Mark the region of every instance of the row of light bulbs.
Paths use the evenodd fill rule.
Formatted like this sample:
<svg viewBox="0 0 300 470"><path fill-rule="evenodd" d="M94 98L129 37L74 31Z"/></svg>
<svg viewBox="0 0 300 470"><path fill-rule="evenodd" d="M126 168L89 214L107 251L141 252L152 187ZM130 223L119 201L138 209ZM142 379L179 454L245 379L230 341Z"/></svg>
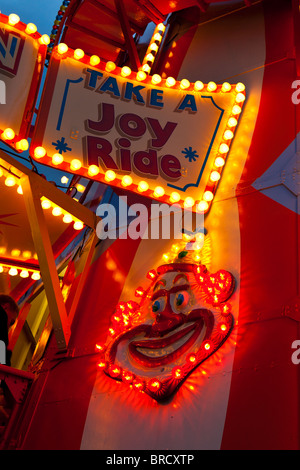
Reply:
<svg viewBox="0 0 300 470"><path fill-rule="evenodd" d="M30 278L35 281L41 280L41 276L39 272L16 267L3 264L0 264L0 274L2 273L7 274L10 276L15 277L19 275L21 278L26 279Z"/></svg>

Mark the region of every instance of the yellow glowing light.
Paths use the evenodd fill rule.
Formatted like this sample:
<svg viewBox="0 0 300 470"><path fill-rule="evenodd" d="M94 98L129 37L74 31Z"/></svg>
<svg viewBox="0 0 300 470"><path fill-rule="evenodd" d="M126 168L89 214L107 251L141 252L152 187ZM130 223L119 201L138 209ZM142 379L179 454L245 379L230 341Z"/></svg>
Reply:
<svg viewBox="0 0 300 470"><path fill-rule="evenodd" d="M147 78L147 74L142 70L140 70L136 75L136 79L139 81L143 81Z"/></svg>
<svg viewBox="0 0 300 470"><path fill-rule="evenodd" d="M42 35L39 39L39 43L43 45L47 45L50 44L50 37L46 34Z"/></svg>
<svg viewBox="0 0 300 470"><path fill-rule="evenodd" d="M27 270L23 270L22 272L21 270L20 277L23 278L24 278L24 279L29 277L29 272Z"/></svg>
<svg viewBox="0 0 300 470"><path fill-rule="evenodd" d="M60 43L57 47L57 52L62 55L67 53L68 51L68 46L64 43Z"/></svg>
<svg viewBox="0 0 300 470"><path fill-rule="evenodd" d="M15 268L10 268L10 270L8 272L10 276L17 276L18 274L18 270Z"/></svg>
<svg viewBox="0 0 300 470"><path fill-rule="evenodd" d="M20 257L21 253L22 252L18 249L13 249L11 252L11 256L15 258L16 258Z"/></svg>
<svg viewBox="0 0 300 470"><path fill-rule="evenodd" d="M195 203L194 199L191 197L186 197L184 202L184 206L187 207L193 207Z"/></svg>
<svg viewBox="0 0 300 470"><path fill-rule="evenodd" d="M202 202L201 200L197 206L198 211L203 212L205 212L208 208L209 206L207 201L202 200Z"/></svg>
<svg viewBox="0 0 300 470"><path fill-rule="evenodd" d="M157 52L159 48L157 44L156 43L152 43L151 45L150 43L149 50L156 53Z"/></svg>
<svg viewBox="0 0 300 470"><path fill-rule="evenodd" d="M224 158L220 157L217 157L215 160L214 165L215 163L215 166L219 168L220 167L224 166L225 162Z"/></svg>
<svg viewBox="0 0 300 470"><path fill-rule="evenodd" d="M157 186L154 191L153 195L158 198L163 196L165 193L165 191L163 187L159 186Z"/></svg>
<svg viewBox="0 0 300 470"><path fill-rule="evenodd" d="M10 128L6 128L8 129L5 129L1 136L3 140L13 140L15 136L15 132Z"/></svg>
<svg viewBox="0 0 300 470"><path fill-rule="evenodd" d="M67 224L71 223L73 220L72 216L69 214L65 214L63 218L63 222Z"/></svg>
<svg viewBox="0 0 300 470"><path fill-rule="evenodd" d="M162 258L165 262L168 262L170 258L170 257L168 254L164 254L163 253Z"/></svg>
<svg viewBox="0 0 300 470"><path fill-rule="evenodd" d="M165 30L165 25L163 23L159 23L157 26L157 30L160 31L164 32Z"/></svg>
<svg viewBox="0 0 300 470"><path fill-rule="evenodd" d="M230 91L232 87L231 86L228 82L224 82L222 86L222 92L228 92Z"/></svg>
<svg viewBox="0 0 300 470"><path fill-rule="evenodd" d="M88 175L91 176L95 176L100 173L99 167L98 167L95 165L90 165L88 169Z"/></svg>
<svg viewBox="0 0 300 470"><path fill-rule="evenodd" d="M154 74L152 77L151 81L154 85L158 84L162 81L162 77L158 74Z"/></svg>
<svg viewBox="0 0 300 470"><path fill-rule="evenodd" d="M26 259L30 259L32 256L32 255L31 251L25 251L22 253L22 257Z"/></svg>
<svg viewBox="0 0 300 470"><path fill-rule="evenodd" d="M137 188L139 192L144 192L148 190L149 189L149 185L148 183L144 181L140 181L138 185L138 188Z"/></svg>
<svg viewBox="0 0 300 470"><path fill-rule="evenodd" d="M18 15L14 14L10 14L8 18L8 23L12 26L13 26L20 22L20 17Z"/></svg>
<svg viewBox="0 0 300 470"><path fill-rule="evenodd" d="M16 149L20 151L27 151L29 147L29 144L27 140L25 139L24 139L20 140L20 141L16 143Z"/></svg>
<svg viewBox="0 0 300 470"><path fill-rule="evenodd" d="M173 203L179 202L181 198L180 194L176 192L172 192L170 196L170 202Z"/></svg>
<svg viewBox="0 0 300 470"><path fill-rule="evenodd" d="M133 182L132 178L128 175L125 175L122 179L122 186L126 187L131 185Z"/></svg>
<svg viewBox="0 0 300 470"><path fill-rule="evenodd" d="M211 81L212 82L209 82L207 86L207 90L210 92L215 91L217 88L217 84L215 82Z"/></svg>
<svg viewBox="0 0 300 470"><path fill-rule="evenodd" d="M82 230L84 226L84 224L80 221L76 221L73 226L74 229L77 230Z"/></svg>
<svg viewBox="0 0 300 470"><path fill-rule="evenodd" d="M85 190L86 189L84 185L78 184L76 186L77 191L83 193Z"/></svg>
<svg viewBox="0 0 300 470"><path fill-rule="evenodd" d="M92 66L96 66L100 64L101 60L100 59L97 55L92 55L90 58L90 63Z"/></svg>
<svg viewBox="0 0 300 470"><path fill-rule="evenodd" d="M32 274L31 279L37 281L38 279L39 281L41 277L39 273L37 272L36 272Z"/></svg>
<svg viewBox="0 0 300 470"><path fill-rule="evenodd" d="M57 207L54 207L52 211L52 215L57 217L61 215L62 213L62 211L60 207L56 206Z"/></svg>
<svg viewBox="0 0 300 470"><path fill-rule="evenodd" d="M224 139L226 140L230 140L232 139L234 135L232 131L230 130L226 130L224 134Z"/></svg>
<svg viewBox="0 0 300 470"><path fill-rule="evenodd" d="M17 191L18 194L23 195L23 191L21 186L19 184Z"/></svg>
<svg viewBox="0 0 300 470"><path fill-rule="evenodd" d="M150 62L154 62L155 57L154 56L152 53L148 53L145 58L145 61Z"/></svg>
<svg viewBox="0 0 300 470"><path fill-rule="evenodd" d="M232 114L236 115L241 113L242 110L240 106L236 105L232 108Z"/></svg>
<svg viewBox="0 0 300 470"><path fill-rule="evenodd" d="M194 89L195 91L199 91L203 90L204 86L204 83L201 81L196 81L194 84Z"/></svg>
<svg viewBox="0 0 300 470"><path fill-rule="evenodd" d="M25 32L30 35L35 33L37 32L37 28L35 24L31 23L28 23L26 27Z"/></svg>
<svg viewBox="0 0 300 470"><path fill-rule="evenodd" d="M36 147L34 151L34 154L35 158L39 159L42 158L46 156L46 152L45 148L41 147Z"/></svg>
<svg viewBox="0 0 300 470"><path fill-rule="evenodd" d="M232 117L228 120L228 126L232 128L232 127L236 127L238 122L237 119L236 119Z"/></svg>
<svg viewBox="0 0 300 470"><path fill-rule="evenodd" d="M143 71L148 74L150 73L151 69L152 68L148 65L150 64L144 64L142 67L142 71Z"/></svg>
<svg viewBox="0 0 300 470"><path fill-rule="evenodd" d="M77 171L81 168L82 164L80 160L76 159L73 159L71 162L70 167L71 171Z"/></svg>
<svg viewBox="0 0 300 470"><path fill-rule="evenodd" d="M63 184L67 184L69 182L69 178L65 176L64 175L61 179L61 183Z"/></svg>
<svg viewBox="0 0 300 470"><path fill-rule="evenodd" d="M52 164L55 165L61 165L59 164L63 163L64 159L62 155L58 153L57 153L52 156Z"/></svg>
<svg viewBox="0 0 300 470"><path fill-rule="evenodd" d="M131 71L130 67L126 66L124 66L123 68L122 66L121 72L121 76L126 77L130 76L131 72Z"/></svg>
<svg viewBox="0 0 300 470"><path fill-rule="evenodd" d="M245 95L242 93L238 93L236 97L236 101L237 103L241 103L245 101Z"/></svg>
<svg viewBox="0 0 300 470"><path fill-rule="evenodd" d="M113 170L109 170L107 171L106 171L105 175L105 179L107 182L111 182L111 181L115 180L116 176L116 174Z"/></svg>
<svg viewBox="0 0 300 470"><path fill-rule="evenodd" d="M79 48L75 50L74 53L74 58L77 60L79 60L83 58L85 54L83 50Z"/></svg>
<svg viewBox="0 0 300 470"><path fill-rule="evenodd" d="M16 182L15 178L11 175L7 176L7 177L5 181L5 185L8 187L12 187L15 186Z"/></svg>
<svg viewBox="0 0 300 470"><path fill-rule="evenodd" d="M210 179L212 182L216 182L220 180L220 173L216 171L212 171L211 176L210 174Z"/></svg>
<svg viewBox="0 0 300 470"><path fill-rule="evenodd" d="M223 143L224 144L221 144L219 148L219 152L222 154L224 154L228 153L229 149L229 146L227 144Z"/></svg>
<svg viewBox="0 0 300 470"><path fill-rule="evenodd" d="M166 80L166 86L171 87L172 87L176 84L176 80L172 77L168 77Z"/></svg>
<svg viewBox="0 0 300 470"><path fill-rule="evenodd" d="M239 82L236 86L236 91L240 93L241 92L245 91L245 86L244 84L240 82L240 84Z"/></svg>
<svg viewBox="0 0 300 470"><path fill-rule="evenodd" d="M185 79L182 79L180 83L180 88L184 90L185 89L189 88L190 87L190 83L189 80Z"/></svg>
<svg viewBox="0 0 300 470"><path fill-rule="evenodd" d="M162 35L160 33L156 33L153 37L153 40L159 42L161 42L162 38Z"/></svg>
<svg viewBox="0 0 300 470"><path fill-rule="evenodd" d="M51 202L49 200L45 199L41 202L41 205L43 209L47 209L51 208Z"/></svg>
<svg viewBox="0 0 300 470"><path fill-rule="evenodd" d="M203 200L208 202L213 200L214 196L212 192L210 191L205 191L203 195Z"/></svg>
<svg viewBox="0 0 300 470"><path fill-rule="evenodd" d="M116 68L116 64L114 62L110 61L109 60L106 64L105 68L107 72L111 72L115 70Z"/></svg>

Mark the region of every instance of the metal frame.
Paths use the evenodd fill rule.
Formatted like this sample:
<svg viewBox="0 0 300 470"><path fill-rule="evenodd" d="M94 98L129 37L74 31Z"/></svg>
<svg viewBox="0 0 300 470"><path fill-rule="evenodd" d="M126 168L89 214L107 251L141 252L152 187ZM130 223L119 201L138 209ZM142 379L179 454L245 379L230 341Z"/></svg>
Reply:
<svg viewBox="0 0 300 470"><path fill-rule="evenodd" d="M96 243L96 236L95 234L97 219L96 215L91 211L77 202L40 176L30 170L22 164L8 155L2 150L0 150L0 158L6 162L16 172L20 172L20 183L22 187L24 200L32 234L33 241L38 258L40 269L54 330L58 348L64 351L68 345L71 333L70 328L80 296L84 286L84 282L92 257ZM66 309L60 286L59 279L51 242L43 210L41 206L41 197L45 197L75 217L80 220L94 231L94 236L90 251L86 261L82 279L78 287L69 315Z"/></svg>

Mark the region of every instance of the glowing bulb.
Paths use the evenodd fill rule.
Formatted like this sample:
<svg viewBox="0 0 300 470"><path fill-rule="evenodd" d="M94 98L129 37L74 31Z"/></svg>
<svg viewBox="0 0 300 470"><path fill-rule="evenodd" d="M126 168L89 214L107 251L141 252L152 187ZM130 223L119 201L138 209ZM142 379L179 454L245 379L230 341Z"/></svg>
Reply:
<svg viewBox="0 0 300 470"><path fill-rule="evenodd" d="M55 165L61 165L59 164L63 163L64 159L62 155L58 153L57 153L52 156L52 164Z"/></svg>
<svg viewBox="0 0 300 470"><path fill-rule="evenodd" d="M162 77L158 74L154 74L152 77L151 81L154 85L158 84L162 81Z"/></svg>
<svg viewBox="0 0 300 470"><path fill-rule="evenodd" d="M217 89L217 85L216 83L211 81L212 82L209 82L207 86L207 90L210 92L215 91Z"/></svg>
<svg viewBox="0 0 300 470"><path fill-rule="evenodd" d="M240 84L239 82L236 86L236 91L240 93L241 92L245 91L245 86L244 84L240 82Z"/></svg>
<svg viewBox="0 0 300 470"><path fill-rule="evenodd" d="M65 176L64 175L61 179L61 183L63 184L67 184L69 181L69 179Z"/></svg>
<svg viewBox="0 0 300 470"><path fill-rule="evenodd" d="M23 191L21 186L18 186L17 193L21 195L23 195Z"/></svg>
<svg viewBox="0 0 300 470"><path fill-rule="evenodd" d="M210 191L206 191L203 195L203 199L204 201L208 201L208 202L213 200L214 196L212 192Z"/></svg>
<svg viewBox="0 0 300 470"><path fill-rule="evenodd" d="M80 160L77 159L73 159L71 162L70 167L71 171L77 171L81 168L82 164L81 164Z"/></svg>
<svg viewBox="0 0 300 470"><path fill-rule="evenodd" d="M144 181L140 181L138 185L138 188L137 188L139 192L144 192L148 190L149 189L149 185L148 183Z"/></svg>
<svg viewBox="0 0 300 470"><path fill-rule="evenodd" d="M176 80L172 77L168 77L166 80L166 86L171 87L172 87L176 84Z"/></svg>
<svg viewBox="0 0 300 470"><path fill-rule="evenodd" d="M136 75L136 79L139 81L143 81L147 78L147 74L142 70L141 70L139 71L138 71Z"/></svg>
<svg viewBox="0 0 300 470"><path fill-rule="evenodd" d="M16 182L15 178L14 177L10 175L9 177L8 175L5 181L5 185L8 187L12 187L15 186Z"/></svg>
<svg viewBox="0 0 300 470"><path fill-rule="evenodd" d="M131 72L131 71L130 67L126 66L124 66L123 68L122 66L121 72L121 76L126 77L130 76Z"/></svg>
<svg viewBox="0 0 300 470"><path fill-rule="evenodd" d="M28 23L26 27L25 32L30 35L36 33L37 29L36 25L32 23Z"/></svg>
<svg viewBox="0 0 300 470"><path fill-rule="evenodd" d="M229 146L228 145L223 143L224 144L221 144L219 148L219 152L222 154L224 154L228 153L229 149Z"/></svg>
<svg viewBox="0 0 300 470"><path fill-rule="evenodd" d="M211 347L210 342L209 344L208 342L204 344L204 347L207 351L210 350Z"/></svg>
<svg viewBox="0 0 300 470"><path fill-rule="evenodd" d="M63 222L67 224L71 223L73 220L72 216L69 214L65 214L63 218Z"/></svg>
<svg viewBox="0 0 300 470"><path fill-rule="evenodd" d="M241 103L245 101L245 95L242 93L238 93L236 97L236 101L237 103Z"/></svg>
<svg viewBox="0 0 300 470"><path fill-rule="evenodd" d="M11 252L12 257L16 258L20 257L21 253L22 252L18 249L13 249Z"/></svg>
<svg viewBox="0 0 300 470"><path fill-rule="evenodd" d="M145 61L150 62L154 62L155 57L154 56L152 53L148 53L145 58Z"/></svg>
<svg viewBox="0 0 300 470"><path fill-rule="evenodd" d="M3 270L3 266L0 266L0 273L3 273L4 269Z"/></svg>
<svg viewBox="0 0 300 470"><path fill-rule="evenodd" d="M74 229L77 230L82 230L84 226L84 224L80 221L76 221L73 226Z"/></svg>
<svg viewBox="0 0 300 470"><path fill-rule="evenodd" d="M30 277L29 276L29 272L26 270L22 270L20 274L20 277L25 279L26 278Z"/></svg>
<svg viewBox="0 0 300 470"><path fill-rule="evenodd" d="M12 26L13 26L20 22L20 17L18 15L14 14L10 14L8 18L8 23Z"/></svg>
<svg viewBox="0 0 300 470"><path fill-rule="evenodd" d="M116 64L114 62L110 61L109 60L106 64L105 68L107 72L111 72L115 70L116 68Z"/></svg>
<svg viewBox="0 0 300 470"><path fill-rule="evenodd" d="M38 272L34 272L31 277L31 279L36 281L40 280L41 277L39 273Z"/></svg>
<svg viewBox="0 0 300 470"><path fill-rule="evenodd" d="M56 217L61 215L62 213L62 211L60 207L57 206L53 208L52 212L53 216L57 216Z"/></svg>
<svg viewBox="0 0 300 470"><path fill-rule="evenodd" d="M224 158L220 157L217 157L215 160L215 166L218 168L220 168L225 165L225 161Z"/></svg>
<svg viewBox="0 0 300 470"><path fill-rule="evenodd" d="M125 175L122 179L122 186L126 187L131 185L133 181L131 177L129 175Z"/></svg>
<svg viewBox="0 0 300 470"><path fill-rule="evenodd" d="M230 130L226 130L224 134L224 139L226 140L230 140L232 139L234 135L232 131Z"/></svg>
<svg viewBox="0 0 300 470"><path fill-rule="evenodd" d="M211 176L210 174L210 179L212 182L216 182L220 180L220 173L216 171L212 171Z"/></svg>
<svg viewBox="0 0 300 470"><path fill-rule="evenodd" d="M156 33L153 37L153 40L156 41L161 42L162 38L162 35L160 33Z"/></svg>
<svg viewBox="0 0 300 470"><path fill-rule="evenodd" d="M236 105L232 108L232 114L236 115L241 113L242 110L240 106Z"/></svg>
<svg viewBox="0 0 300 470"><path fill-rule="evenodd" d="M83 50L79 48L75 50L74 53L74 58L77 60L79 60L83 58L85 54Z"/></svg>
<svg viewBox="0 0 300 470"><path fill-rule="evenodd" d="M95 176L100 173L99 167L98 167L95 165L90 165L88 169L88 175L91 176Z"/></svg>
<svg viewBox="0 0 300 470"><path fill-rule="evenodd" d="M13 140L15 136L15 132L10 128L6 128L8 129L5 129L1 136L3 140Z"/></svg>
<svg viewBox="0 0 300 470"><path fill-rule="evenodd" d="M15 268L11 268L8 273L9 273L10 276L17 276L18 274L18 270Z"/></svg>
<svg viewBox="0 0 300 470"><path fill-rule="evenodd" d="M49 200L45 199L41 202L41 205L43 209L47 209L51 208L51 202Z"/></svg>
<svg viewBox="0 0 300 470"><path fill-rule="evenodd" d="M190 87L190 83L189 80L185 79L182 79L180 83L180 88L184 90L185 89L189 88Z"/></svg>
<svg viewBox="0 0 300 470"><path fill-rule="evenodd" d="M181 198L180 194L176 192L172 192L170 196L170 202L173 203L179 202Z"/></svg>
<svg viewBox="0 0 300 470"><path fill-rule="evenodd" d="M50 44L50 37L46 34L42 35L39 39L39 43L43 45L47 45Z"/></svg>
<svg viewBox="0 0 300 470"><path fill-rule="evenodd" d="M204 86L204 85L202 81L196 81L194 84L194 89L195 91L199 91L203 90Z"/></svg>
<svg viewBox="0 0 300 470"><path fill-rule="evenodd" d="M100 64L101 60L100 59L97 55L92 55L90 58L90 63L92 66L96 66Z"/></svg>
<svg viewBox="0 0 300 470"><path fill-rule="evenodd" d="M144 64L142 67L142 71L143 71L147 74L149 74L151 70L151 66L150 68L149 64Z"/></svg>
<svg viewBox="0 0 300 470"><path fill-rule="evenodd" d="M197 210L200 212L204 212L207 211L209 206L207 201L202 200L202 202L201 200L197 206Z"/></svg>
<svg viewBox="0 0 300 470"><path fill-rule="evenodd" d="M191 197L186 197L184 202L184 206L188 208L189 207L193 207L195 203L194 199Z"/></svg>
<svg viewBox="0 0 300 470"><path fill-rule="evenodd" d="M224 82L222 86L222 91L224 92L228 92L230 91L232 87L231 86L228 82Z"/></svg>
<svg viewBox="0 0 300 470"><path fill-rule="evenodd" d="M25 139L24 139L20 140L20 141L16 143L16 149L20 151L27 151L29 147L29 144L27 140Z"/></svg>
<svg viewBox="0 0 300 470"><path fill-rule="evenodd" d="M57 52L61 55L63 55L67 53L68 51L68 46L64 43L60 43L57 47Z"/></svg>
<svg viewBox="0 0 300 470"><path fill-rule="evenodd" d="M163 187L159 186L157 186L154 191L153 195L158 198L163 196L165 193L165 191Z"/></svg>
<svg viewBox="0 0 300 470"><path fill-rule="evenodd" d="M163 23L159 23L157 26L157 30L163 32L165 31L165 25Z"/></svg>
<svg viewBox="0 0 300 470"><path fill-rule="evenodd" d="M34 155L36 159L38 159L42 158L46 156L46 152L45 148L41 147L36 147L34 150Z"/></svg>
<svg viewBox="0 0 300 470"><path fill-rule="evenodd" d="M112 170L107 170L109 171L106 171L105 175L105 179L108 183L109 182L113 181L116 177L116 173Z"/></svg>
<svg viewBox="0 0 300 470"><path fill-rule="evenodd" d="M159 48L157 44L156 43L152 43L151 45L150 43L149 49L150 51L155 53L157 52Z"/></svg>

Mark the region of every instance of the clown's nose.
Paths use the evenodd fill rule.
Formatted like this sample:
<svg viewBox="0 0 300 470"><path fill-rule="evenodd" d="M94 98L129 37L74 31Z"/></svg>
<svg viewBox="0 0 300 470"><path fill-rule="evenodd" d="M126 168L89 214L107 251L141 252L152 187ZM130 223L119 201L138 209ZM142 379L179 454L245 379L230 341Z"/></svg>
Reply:
<svg viewBox="0 0 300 470"><path fill-rule="evenodd" d="M156 315L156 319L152 326L151 331L151 336L162 336L172 331L177 328L183 324L185 320L185 316L182 314L175 314L167 308L162 312Z"/></svg>

